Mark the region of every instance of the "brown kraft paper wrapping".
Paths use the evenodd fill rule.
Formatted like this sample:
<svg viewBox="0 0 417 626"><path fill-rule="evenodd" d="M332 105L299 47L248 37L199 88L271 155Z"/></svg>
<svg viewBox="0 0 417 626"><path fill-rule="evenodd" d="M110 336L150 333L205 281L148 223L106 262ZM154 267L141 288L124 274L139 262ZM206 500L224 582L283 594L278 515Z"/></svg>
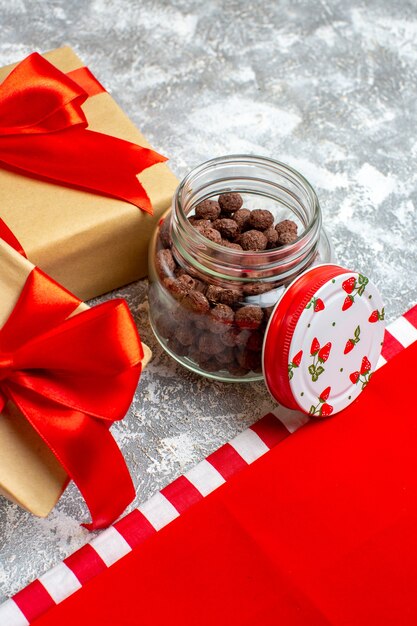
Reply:
<svg viewBox="0 0 417 626"><path fill-rule="evenodd" d="M36 515L44 517L52 510L62 493L68 481L67 475L45 443L14 405L9 402L0 416L0 493L10 500ZM0 242L0 329L8 318L16 303L27 278L34 266L2 240ZM150 349L143 344L144 354L143 369L151 357ZM85 304L81 303L75 314L89 307Z"/></svg>
<svg viewBox="0 0 417 626"><path fill-rule="evenodd" d="M178 181L166 165L161 163L144 170L139 177L153 205L154 215L150 215L127 202L38 180L0 168L0 185L2 200L0 215L18 238L30 260L81 299L86 300L143 277L147 274L147 248L150 237L161 215L169 206ZM83 107L89 123L88 129L105 133L150 148L149 144L108 93L104 92L88 98ZM71 71L85 65L68 46L45 54L44 57L63 72ZM15 66L0 68L0 84Z"/></svg>

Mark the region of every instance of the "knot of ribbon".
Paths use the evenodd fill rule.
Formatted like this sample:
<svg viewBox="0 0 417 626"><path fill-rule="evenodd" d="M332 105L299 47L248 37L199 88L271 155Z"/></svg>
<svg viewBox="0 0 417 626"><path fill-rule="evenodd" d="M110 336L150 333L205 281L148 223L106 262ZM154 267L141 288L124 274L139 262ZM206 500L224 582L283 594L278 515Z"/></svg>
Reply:
<svg viewBox="0 0 417 626"><path fill-rule="evenodd" d="M36 267L28 277L18 301L0 332L0 411L8 400L13 402L42 438L80 490L90 510L92 521L86 528L93 529L108 526L120 515L136 495L124 458L108 429L112 422L123 418L130 404L139 380L143 351L136 328L126 303L121 299L109 301L74 315L81 302Z"/></svg>
<svg viewBox="0 0 417 626"><path fill-rule="evenodd" d="M152 150L112 136L90 130L82 105L89 96L84 88L37 53L33 53L16 66L0 86L0 167L47 181L121 199L131 203L148 213L152 213L152 205L146 192L137 177L143 170L159 162L164 162L166 158Z"/></svg>

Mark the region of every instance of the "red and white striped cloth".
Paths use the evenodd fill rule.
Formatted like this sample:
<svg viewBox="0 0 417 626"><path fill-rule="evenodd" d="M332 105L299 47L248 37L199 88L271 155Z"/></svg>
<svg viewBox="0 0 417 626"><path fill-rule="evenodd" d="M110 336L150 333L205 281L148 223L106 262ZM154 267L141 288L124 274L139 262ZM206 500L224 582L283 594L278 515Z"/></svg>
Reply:
<svg viewBox="0 0 417 626"><path fill-rule="evenodd" d="M241 469L252 463L308 421L308 416L278 406L276 411L265 416L183 475L179 477L143 504L34 581L0 606L0 626L27 626L49 609L74 593L95 576L113 564L180 515L191 506L219 487ZM417 340L417 305L387 327L381 358L376 367L381 367L390 359Z"/></svg>

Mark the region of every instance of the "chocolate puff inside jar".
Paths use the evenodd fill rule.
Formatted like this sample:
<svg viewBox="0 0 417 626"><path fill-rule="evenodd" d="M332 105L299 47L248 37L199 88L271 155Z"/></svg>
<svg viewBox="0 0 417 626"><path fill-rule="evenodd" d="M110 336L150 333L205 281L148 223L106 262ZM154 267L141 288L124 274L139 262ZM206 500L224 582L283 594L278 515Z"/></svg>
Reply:
<svg viewBox="0 0 417 626"><path fill-rule="evenodd" d="M323 229L321 211L316 194L306 179L291 167L277 161L261 157L239 155L217 158L204 163L189 173L180 184L174 197L172 209L161 221L150 246L149 276L150 280L149 303L151 325L157 338L165 350L183 366L201 375L223 381L253 381L262 379L262 353L265 331L272 311L290 283L314 265L332 261L331 246Z"/></svg>

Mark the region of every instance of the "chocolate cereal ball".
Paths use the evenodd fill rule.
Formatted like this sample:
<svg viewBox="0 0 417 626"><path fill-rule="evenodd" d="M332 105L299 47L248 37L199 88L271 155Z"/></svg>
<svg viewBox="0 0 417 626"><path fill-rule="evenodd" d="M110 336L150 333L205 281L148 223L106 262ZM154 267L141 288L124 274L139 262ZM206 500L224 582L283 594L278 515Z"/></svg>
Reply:
<svg viewBox="0 0 417 626"><path fill-rule="evenodd" d="M220 232L214 228L207 228L202 231L203 236L210 240L211 241L217 244L221 244L222 240L222 238Z"/></svg>
<svg viewBox="0 0 417 626"><path fill-rule="evenodd" d="M243 349L245 350L240 351L236 354L236 358L239 365L243 368L248 370L257 371L261 371L261 357L260 353L249 350Z"/></svg>
<svg viewBox="0 0 417 626"><path fill-rule="evenodd" d="M263 312L261 307L254 305L248 305L240 308L235 314L235 321L238 326L243 329L257 329L261 325L263 318Z"/></svg>
<svg viewBox="0 0 417 626"><path fill-rule="evenodd" d="M221 244L224 247L231 249L239 250L242 251L243 249L241 245L237 243L231 242L226 239L222 239Z"/></svg>
<svg viewBox="0 0 417 626"><path fill-rule="evenodd" d="M233 363L234 359L234 350L231 348L225 347L222 352L216 354L216 360L219 364L220 365L220 369L223 369L225 365L230 364L228 363Z"/></svg>
<svg viewBox="0 0 417 626"><path fill-rule="evenodd" d="M180 279L176 279L171 277L168 277L163 280L164 285L170 293L176 300L181 301L184 297L190 290Z"/></svg>
<svg viewBox="0 0 417 626"><path fill-rule="evenodd" d="M207 330L208 317L206 314L202 314L198 315L193 319L195 326L198 330Z"/></svg>
<svg viewBox="0 0 417 626"><path fill-rule="evenodd" d="M232 289L224 288L214 285L209 285L207 289L205 294L207 298L210 303L215 304L221 303L232 307L238 303L241 296L240 291Z"/></svg>
<svg viewBox="0 0 417 626"><path fill-rule="evenodd" d="M272 226L274 222L274 218L271 212L267 210L255 209L251 211L248 222L250 227L256 229L264 231Z"/></svg>
<svg viewBox="0 0 417 626"><path fill-rule="evenodd" d="M263 233L267 239L267 249L272 249L278 247L279 243L278 245L279 236L276 230L272 225L271 227L266 230L263 231Z"/></svg>
<svg viewBox="0 0 417 626"><path fill-rule="evenodd" d="M196 284L196 280L193 278L188 274L184 272L178 276L178 280L186 289L188 291L195 289L196 289L197 285Z"/></svg>
<svg viewBox="0 0 417 626"><path fill-rule="evenodd" d="M155 323L157 329L163 338L168 339L174 335L176 326L175 321L168 315L161 315L156 318Z"/></svg>
<svg viewBox="0 0 417 626"><path fill-rule="evenodd" d="M223 304L217 304L210 312L210 330L214 333L224 333L233 324L234 318L234 312L232 308L227 305Z"/></svg>
<svg viewBox="0 0 417 626"><path fill-rule="evenodd" d="M199 203L195 208L195 214L197 218L202 219L209 220L213 221L219 217L221 211L219 203L215 201L207 199Z"/></svg>
<svg viewBox="0 0 417 626"><path fill-rule="evenodd" d="M219 298L220 303L225 304L232 307L236 305L240 301L241 297L241 292L235 289L223 288L220 293L220 300Z"/></svg>
<svg viewBox="0 0 417 626"><path fill-rule="evenodd" d="M218 338L210 333L204 333L199 337L198 347L200 351L203 355L215 355L223 351L224 346Z"/></svg>
<svg viewBox="0 0 417 626"><path fill-rule="evenodd" d="M233 214L233 219L238 225L240 231L246 230L247 226L251 213L251 211L247 209L243 208L238 210Z"/></svg>
<svg viewBox="0 0 417 626"><path fill-rule="evenodd" d="M261 352L262 351L263 343L263 334L259 331L256 330L251 333L249 337L246 345L249 350L257 352Z"/></svg>
<svg viewBox="0 0 417 626"><path fill-rule="evenodd" d="M247 329L236 329L235 336L235 345L241 348L245 347L250 336L251 331L250 330L246 328Z"/></svg>
<svg viewBox="0 0 417 626"><path fill-rule="evenodd" d="M243 286L243 292L244 296L253 296L262 294L271 291L275 286L275 284L258 282L259 283L249 283Z"/></svg>
<svg viewBox="0 0 417 626"><path fill-rule="evenodd" d="M176 355L181 356L187 356L188 352L188 346L186 346L182 344L174 338L170 338L167 343L169 349L173 351Z"/></svg>
<svg viewBox="0 0 417 626"><path fill-rule="evenodd" d="M297 225L291 220L284 220L275 226L275 229L278 235L278 245L284 245L289 244L293 242L297 239Z"/></svg>
<svg viewBox="0 0 417 626"><path fill-rule="evenodd" d="M236 340L235 342L237 332L238 332L235 328L231 328L219 335L219 337L224 346L232 348L236 345Z"/></svg>
<svg viewBox="0 0 417 626"><path fill-rule="evenodd" d="M238 210L242 207L243 201L241 195L238 193L227 193L219 195L218 202L220 206L221 210L224 214L231 214Z"/></svg>
<svg viewBox="0 0 417 626"><path fill-rule="evenodd" d="M187 325L189 326L184 326L180 327L176 330L175 337L179 343L180 343L184 346L189 346L193 343L195 335L193 329L192 331L191 325Z"/></svg>
<svg viewBox="0 0 417 626"><path fill-rule="evenodd" d="M177 325L182 324L186 325L186 324L190 323L190 311L183 306L182 303L170 309L169 314Z"/></svg>
<svg viewBox="0 0 417 626"><path fill-rule="evenodd" d="M216 304L220 302L220 298L222 290L222 288L218 286L214 285L209 285L207 288L206 292L206 296L208 300L211 304Z"/></svg>
<svg viewBox="0 0 417 626"><path fill-rule="evenodd" d="M265 250L267 246L267 239L265 235L261 232L257 230L249 230L244 233L238 237L237 242L241 245L244 250L259 251Z"/></svg>
<svg viewBox="0 0 417 626"><path fill-rule="evenodd" d="M176 267L176 263L170 250L168 249L160 249L156 254L156 258L155 263L158 274L162 277L172 275Z"/></svg>
<svg viewBox="0 0 417 626"><path fill-rule="evenodd" d="M205 296L200 291L192 290L186 294L182 301L183 306L192 311L203 314L208 312L210 308L209 302Z"/></svg>
<svg viewBox="0 0 417 626"><path fill-rule="evenodd" d="M213 222L213 228L219 231L223 238L229 239L233 239L238 234L239 228L236 222L232 219L226 218L221 218L223 219L218 219Z"/></svg>
<svg viewBox="0 0 417 626"><path fill-rule="evenodd" d="M210 220L204 219L196 219L191 222L194 228L200 232L202 232L208 228L212 228L212 223Z"/></svg>

